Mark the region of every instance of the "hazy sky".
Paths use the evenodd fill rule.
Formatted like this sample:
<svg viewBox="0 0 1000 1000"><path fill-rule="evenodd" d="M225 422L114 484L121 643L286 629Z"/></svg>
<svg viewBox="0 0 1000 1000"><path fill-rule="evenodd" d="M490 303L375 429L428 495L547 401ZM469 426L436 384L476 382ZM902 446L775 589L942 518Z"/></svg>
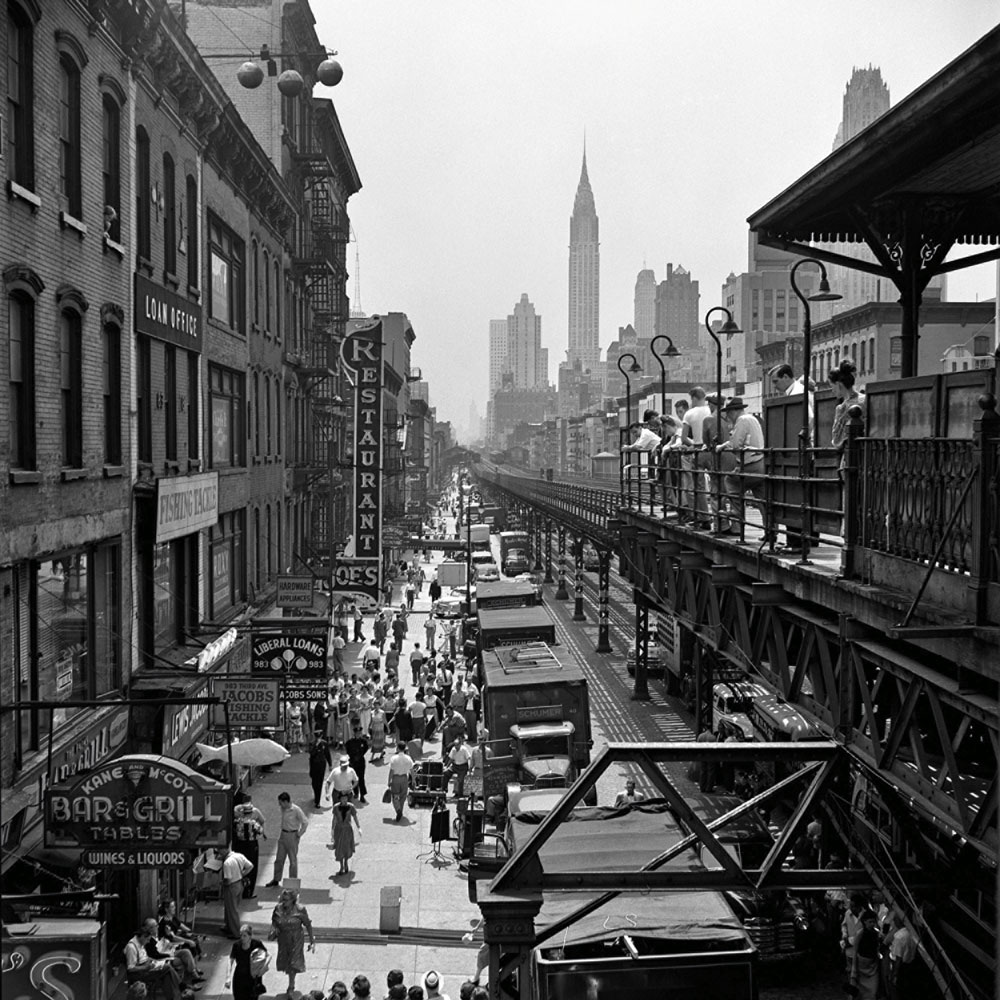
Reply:
<svg viewBox="0 0 1000 1000"><path fill-rule="evenodd" d="M364 187L348 204L360 254L360 303L366 312L404 311L416 332L413 359L427 379L439 416L464 428L472 401L486 414L489 320L506 316L525 291L540 314L553 382L566 350L569 223L586 134L588 169L601 222L600 342L603 349L632 318L635 275L645 264L662 280L667 262L686 267L700 284L702 314L719 302L723 280L747 266L747 217L829 154L841 115L844 89L854 66L880 66L894 105L992 28L1000 18L996 0L841 0L827 6L780 0L529 0L525 2L360 0L311 0L322 43L338 50L346 75L336 90L316 92L333 98ZM950 299L994 296L995 267L950 276ZM347 266L355 272L354 243Z"/></svg>

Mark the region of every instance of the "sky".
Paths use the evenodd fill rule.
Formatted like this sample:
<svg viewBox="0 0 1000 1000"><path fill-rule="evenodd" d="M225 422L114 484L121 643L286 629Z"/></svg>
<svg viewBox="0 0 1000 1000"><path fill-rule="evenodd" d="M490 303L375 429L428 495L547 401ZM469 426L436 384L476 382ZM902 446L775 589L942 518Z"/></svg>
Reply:
<svg viewBox="0 0 1000 1000"><path fill-rule="evenodd" d="M357 242L349 246L350 296L367 313L405 311L416 333L411 363L421 368L440 419L451 420L465 441L471 403L486 413L489 320L506 317L525 291L540 315L553 383L567 346L569 222L585 149L600 225L600 343L604 349L632 319L635 276L646 265L662 280L668 262L685 267L700 283L702 313L719 303L724 279L747 268L748 217L829 154L841 116L843 94L854 67L879 66L894 105L1000 22L997 0L845 0L819 7L796 0L525 0L419 0L311 0L319 37L345 67L337 89L316 88L316 96L332 97L363 185L347 205ZM985 266L949 276L949 299L992 298L996 293L996 267Z"/></svg>

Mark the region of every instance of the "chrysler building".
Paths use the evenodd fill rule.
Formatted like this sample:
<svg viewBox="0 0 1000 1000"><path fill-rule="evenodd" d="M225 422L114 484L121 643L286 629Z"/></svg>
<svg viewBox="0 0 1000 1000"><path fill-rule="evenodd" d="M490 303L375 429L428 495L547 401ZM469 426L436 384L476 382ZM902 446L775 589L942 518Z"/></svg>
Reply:
<svg viewBox="0 0 1000 1000"><path fill-rule="evenodd" d="M585 370L596 367L600 360L599 323L599 224L587 170L586 153L584 149L582 169L570 223L568 327L567 363L571 367L578 359Z"/></svg>

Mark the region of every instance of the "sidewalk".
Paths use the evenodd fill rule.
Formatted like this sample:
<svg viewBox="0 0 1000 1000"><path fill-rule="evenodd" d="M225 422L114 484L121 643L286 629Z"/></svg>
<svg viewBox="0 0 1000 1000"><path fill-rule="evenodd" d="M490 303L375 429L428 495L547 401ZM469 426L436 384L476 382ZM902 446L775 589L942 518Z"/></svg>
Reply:
<svg viewBox="0 0 1000 1000"><path fill-rule="evenodd" d="M260 841L260 866L256 898L242 901L241 917L267 945L272 955L272 970L265 977L266 997L284 996L287 977L275 971L276 944L265 940L280 889L263 887L271 879L280 823L277 795L286 790L311 821L299 850L300 903L308 909L316 937L316 952L306 952L307 971L296 978L297 994L328 988L339 979L349 986L359 972L370 979L373 998L385 996L385 974L394 967L403 970L407 986L417 983L428 969L436 969L444 979L442 990L455 998L462 982L474 974L481 932L471 944L461 938L479 923L479 909L468 900L467 883L452 855L453 842L442 843L443 861L432 858L429 807L406 808L403 823L393 823L394 809L380 800L387 785L388 763L367 764L368 804L356 803L362 834L347 877L332 881L337 865L329 843L331 815L328 799L320 810L314 808L308 773L308 754L295 754L280 767L260 778L251 789L255 805L263 812L268 839ZM232 996L223 989L232 942L219 934L223 922L222 903L199 903L196 931L203 936L205 989L197 995L203 1000ZM380 890L389 884L402 886L401 935L384 935L379 932ZM402 654L405 661L417 640L424 648L423 619L431 606L425 582L422 595L416 599ZM349 643L344 654L347 671L359 660L363 644ZM440 742L432 739L425 747L424 759L440 755ZM372 615L368 615L363 630L368 642L372 637ZM394 589L394 607L399 607L401 587L398 580ZM455 818L454 804L449 802L451 821ZM400 674L404 681L410 677L408 668Z"/></svg>

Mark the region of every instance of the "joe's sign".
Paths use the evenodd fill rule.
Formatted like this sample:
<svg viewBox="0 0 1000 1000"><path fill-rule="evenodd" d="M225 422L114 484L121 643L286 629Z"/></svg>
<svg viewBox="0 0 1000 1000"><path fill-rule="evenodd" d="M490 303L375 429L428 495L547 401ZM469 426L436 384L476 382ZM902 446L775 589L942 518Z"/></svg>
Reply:
<svg viewBox="0 0 1000 1000"><path fill-rule="evenodd" d="M335 592L352 592L366 595L377 601L379 595L379 568L381 559L382 461L383 412L382 401L383 352L381 320L375 319L373 323L354 332L344 340L341 349L343 363L354 375L356 380L355 407L354 562L365 562L374 567L374 573L355 575L349 582L334 577L333 588Z"/></svg>
<svg viewBox="0 0 1000 1000"><path fill-rule="evenodd" d="M45 843L54 847L92 848L113 846L169 846L177 848L221 847L227 845L232 811L232 791L230 786L222 784L170 758L154 755L123 756L64 785L52 785L45 795Z"/></svg>

